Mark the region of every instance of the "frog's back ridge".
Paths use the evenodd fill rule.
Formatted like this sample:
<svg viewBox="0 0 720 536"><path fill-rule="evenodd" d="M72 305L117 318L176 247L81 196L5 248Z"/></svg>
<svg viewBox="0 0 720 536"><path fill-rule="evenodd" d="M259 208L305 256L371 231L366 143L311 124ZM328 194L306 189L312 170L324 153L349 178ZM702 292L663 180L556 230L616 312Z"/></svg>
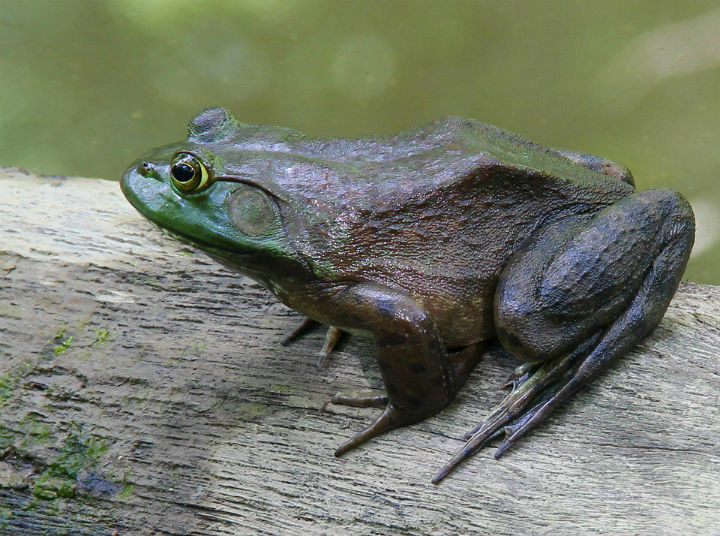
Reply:
<svg viewBox="0 0 720 536"><path fill-rule="evenodd" d="M296 160L288 169L299 171L299 176L279 172L274 178L286 184L308 177L308 167L325 168L332 173L333 180L348 187L354 182L364 187L370 183L386 183L392 194L393 184L404 183L403 191L408 194L408 188L417 193L457 182L484 180L493 175L493 171L502 170L507 180L534 176L572 178L591 189L606 190L608 177L600 172L589 169L565 156L560 150L540 145L518 135L480 121L458 117L447 117L409 131L389 136L373 136L357 138L311 138L298 131L283 127L254 125L239 123L232 144L233 149L270 153L275 161L284 165Z"/></svg>
<svg viewBox="0 0 720 536"><path fill-rule="evenodd" d="M298 146L299 153L312 157L345 162L391 162L416 157L426 156L438 150L451 151L457 154L468 149L468 134L476 133L481 135L483 128L492 126L474 120L457 117L450 117L432 122L415 129L388 136L376 136L332 139L310 138Z"/></svg>

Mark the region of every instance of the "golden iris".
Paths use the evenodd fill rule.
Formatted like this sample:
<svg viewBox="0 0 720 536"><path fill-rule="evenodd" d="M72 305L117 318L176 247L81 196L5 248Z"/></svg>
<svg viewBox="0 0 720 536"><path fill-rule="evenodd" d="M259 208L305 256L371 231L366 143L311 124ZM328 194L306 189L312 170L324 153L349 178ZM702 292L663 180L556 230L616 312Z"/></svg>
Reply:
<svg viewBox="0 0 720 536"><path fill-rule="evenodd" d="M171 178L174 186L179 190L183 192L195 192L204 189L208 184L209 174L204 164L196 157L190 153L182 152L178 152L173 158L171 166Z"/></svg>

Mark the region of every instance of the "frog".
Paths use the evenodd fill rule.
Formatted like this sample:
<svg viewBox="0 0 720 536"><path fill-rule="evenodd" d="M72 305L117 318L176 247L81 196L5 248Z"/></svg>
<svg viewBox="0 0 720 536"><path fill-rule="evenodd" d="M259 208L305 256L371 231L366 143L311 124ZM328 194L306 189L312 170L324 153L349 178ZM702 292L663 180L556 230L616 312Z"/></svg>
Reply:
<svg viewBox="0 0 720 536"><path fill-rule="evenodd" d="M630 351L657 327L680 283L695 238L693 209L681 194L669 189L636 190L633 175L622 163L585 153L544 146L480 121L451 116L396 135L343 138L312 137L291 128L243 123L224 107L205 108L188 123L187 139L147 151L128 167L121 179L121 191L142 216L170 235L202 251L234 272L254 279L306 320L282 343L286 344L318 324L330 327L320 360L322 365L342 333L371 338L384 389L336 393L330 403L379 409L379 417L336 449L337 457L384 433L425 420L449 406L489 347L497 344L521 362L505 384L511 390L489 416L464 436L464 443L431 481L437 484L464 461L491 443L499 442L496 458L539 426L583 388Z"/></svg>

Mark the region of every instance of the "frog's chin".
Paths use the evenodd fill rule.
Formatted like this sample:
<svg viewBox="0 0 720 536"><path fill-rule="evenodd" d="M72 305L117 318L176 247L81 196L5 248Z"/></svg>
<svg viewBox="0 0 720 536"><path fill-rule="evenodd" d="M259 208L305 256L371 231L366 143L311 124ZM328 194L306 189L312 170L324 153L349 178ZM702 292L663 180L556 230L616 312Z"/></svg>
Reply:
<svg viewBox="0 0 720 536"><path fill-rule="evenodd" d="M247 257L251 257L249 253L244 253L239 251L220 248L197 240L177 232L168 229L149 219L151 224L160 230L164 234L192 247L203 251L214 258L221 258L226 260L226 262L233 262L229 259L236 259L240 260ZM232 264L237 264L236 269L242 265L242 262Z"/></svg>
<svg viewBox="0 0 720 536"><path fill-rule="evenodd" d="M271 290L271 286L268 282L268 274L263 270L259 270L257 266L253 266L254 254L219 248L193 239L186 236L164 228L154 222L150 222L166 235L199 250L203 251L209 257L231 271L239 272L249 277L267 288Z"/></svg>

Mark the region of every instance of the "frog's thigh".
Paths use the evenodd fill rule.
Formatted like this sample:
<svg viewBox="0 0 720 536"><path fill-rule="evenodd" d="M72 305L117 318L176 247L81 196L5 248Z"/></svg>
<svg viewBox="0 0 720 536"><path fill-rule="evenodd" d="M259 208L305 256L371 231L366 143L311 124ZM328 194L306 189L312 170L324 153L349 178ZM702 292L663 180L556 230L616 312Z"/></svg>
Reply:
<svg viewBox="0 0 720 536"><path fill-rule="evenodd" d="M513 257L502 273L496 297L495 317L498 336L502 344L519 357L530 362L542 361L571 349L598 329L610 324L622 313L637 294L653 264L664 263L684 266L691 248L694 232L692 211L686 201L678 194L669 190L650 190L630 196L590 217L567 220L543 230ZM667 305L653 304L651 293L647 309L648 321L658 323ZM672 273L675 286L681 274ZM660 295L664 289L658 288L656 294Z"/></svg>

